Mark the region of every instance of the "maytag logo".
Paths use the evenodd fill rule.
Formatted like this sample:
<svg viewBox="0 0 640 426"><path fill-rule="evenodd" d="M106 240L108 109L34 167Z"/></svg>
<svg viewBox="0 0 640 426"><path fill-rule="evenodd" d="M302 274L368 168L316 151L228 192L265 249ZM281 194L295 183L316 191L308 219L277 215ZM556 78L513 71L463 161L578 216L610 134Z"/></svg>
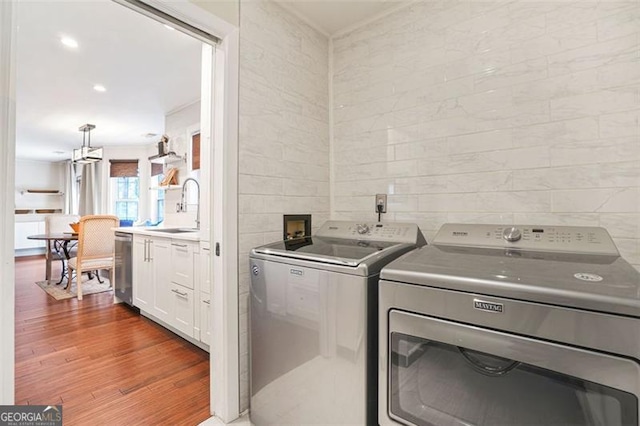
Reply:
<svg viewBox="0 0 640 426"><path fill-rule="evenodd" d="M504 305L500 303L489 302L478 299L474 299L473 302L475 309L487 312L496 313L504 313Z"/></svg>
<svg viewBox="0 0 640 426"><path fill-rule="evenodd" d="M294 269L290 269L290 274L294 275L303 276L304 274L305 273L301 270Z"/></svg>

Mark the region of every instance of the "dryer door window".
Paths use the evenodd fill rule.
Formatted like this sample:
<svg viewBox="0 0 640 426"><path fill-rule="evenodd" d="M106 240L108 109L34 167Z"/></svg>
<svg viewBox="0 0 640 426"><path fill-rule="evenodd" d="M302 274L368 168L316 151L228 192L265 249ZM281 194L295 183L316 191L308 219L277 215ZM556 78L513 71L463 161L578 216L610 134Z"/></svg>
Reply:
<svg viewBox="0 0 640 426"><path fill-rule="evenodd" d="M404 313L396 317L391 330L389 345L388 392L389 416L412 425L516 425L525 424L546 425L557 424L613 426L618 425L638 425L638 402L636 384L626 381L622 375L632 373L638 378L638 365L631 361L468 326ZM581 368L602 369L594 374L582 374ZM431 327L442 328L428 337ZM495 351L486 351L494 345Z"/></svg>

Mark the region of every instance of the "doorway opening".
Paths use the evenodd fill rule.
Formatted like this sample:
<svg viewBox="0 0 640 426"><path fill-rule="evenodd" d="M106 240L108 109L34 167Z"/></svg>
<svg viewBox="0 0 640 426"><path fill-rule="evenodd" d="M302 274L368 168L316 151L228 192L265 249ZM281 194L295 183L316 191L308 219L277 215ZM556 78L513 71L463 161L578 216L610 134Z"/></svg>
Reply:
<svg viewBox="0 0 640 426"><path fill-rule="evenodd" d="M201 127L202 144L210 143L212 147L209 158L215 173L209 177L213 191L211 214L210 240L221 254L212 258L214 274L213 281L222 283L217 289L214 285L212 298L215 303L211 322L214 329L218 328L220 340L212 342L211 370L212 384L211 411L226 422L238 417L237 330L237 209L235 200L237 196L237 105L238 31L237 27L224 22L194 5L186 2L178 4L164 1L149 0L143 3L152 4L165 13L179 20L194 22L200 21L200 26L221 35L221 49L209 48L206 60L212 71L203 80L203 93L202 102L210 106L205 114L203 107ZM3 32L11 38L15 36L15 23L12 19L12 7L17 7L13 1L7 6L1 7L0 14L3 23L8 23ZM9 75L4 71L15 66L14 57L2 57L2 75ZM3 111L0 121L11 129L14 123L11 111ZM4 378L14 376L3 369L2 396L9 395L12 400L12 391L6 389L9 384ZM12 79L0 82L3 91L11 95ZM3 213L4 233L9 232L10 217L8 211ZM14 136L10 132L1 136L3 142L15 144ZM2 321L3 336L14 326L10 321ZM5 152L13 162L14 147L8 147ZM13 362L4 363L4 368L13 370ZM7 275L12 276L14 269L12 265ZM6 170L12 174L14 167L10 166ZM8 244L2 250L9 254ZM213 356L216 350L220 351L220 356ZM14 295L10 290L2 294Z"/></svg>

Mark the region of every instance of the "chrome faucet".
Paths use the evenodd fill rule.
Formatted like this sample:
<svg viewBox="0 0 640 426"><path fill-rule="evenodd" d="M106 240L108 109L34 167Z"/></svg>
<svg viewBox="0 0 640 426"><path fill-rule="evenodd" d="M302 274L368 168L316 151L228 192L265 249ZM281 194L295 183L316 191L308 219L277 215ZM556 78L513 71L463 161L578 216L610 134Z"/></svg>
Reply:
<svg viewBox="0 0 640 426"><path fill-rule="evenodd" d="M183 183L182 188L181 199L180 210L183 212L187 212L187 205L185 199L185 192L186 186L189 181L193 181L196 185L197 189L197 204L196 225L196 229L200 230L200 187L198 182L196 179L189 177Z"/></svg>

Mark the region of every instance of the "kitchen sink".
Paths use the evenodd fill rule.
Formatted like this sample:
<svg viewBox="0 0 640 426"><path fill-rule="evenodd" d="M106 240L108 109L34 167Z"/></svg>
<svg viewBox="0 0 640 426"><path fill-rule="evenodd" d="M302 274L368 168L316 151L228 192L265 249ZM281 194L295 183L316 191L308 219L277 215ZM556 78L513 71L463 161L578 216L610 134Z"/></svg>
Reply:
<svg viewBox="0 0 640 426"><path fill-rule="evenodd" d="M198 229L188 228L159 228L155 229L146 229L146 231L150 231L168 233L174 234L183 233L187 233L196 232L200 231Z"/></svg>

